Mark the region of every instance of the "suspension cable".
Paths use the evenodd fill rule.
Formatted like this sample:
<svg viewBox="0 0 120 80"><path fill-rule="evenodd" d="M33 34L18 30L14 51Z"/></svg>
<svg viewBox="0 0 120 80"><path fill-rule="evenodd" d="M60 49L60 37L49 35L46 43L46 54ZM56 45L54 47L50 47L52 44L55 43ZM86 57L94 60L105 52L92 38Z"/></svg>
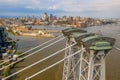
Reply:
<svg viewBox="0 0 120 80"><path fill-rule="evenodd" d="M120 51L120 48L119 48L115 46L116 47L112 47L114 48L119 51ZM119 54L120 56L120 53L118 53Z"/></svg>
<svg viewBox="0 0 120 80"><path fill-rule="evenodd" d="M15 64L16 63L17 63L30 56L46 48L62 40L66 38L64 37L60 39L44 47L28 55L18 60L17 61L10 64L1 68L0 70L2 70L7 67Z"/></svg>
<svg viewBox="0 0 120 80"><path fill-rule="evenodd" d="M57 37L48 41L41 44L28 50L29 51L26 51L16 57L19 57L33 50L46 44L64 35L61 35ZM1 65L2 65L14 59L12 58L10 59L9 59L1 63L0 64Z"/></svg>
<svg viewBox="0 0 120 80"><path fill-rule="evenodd" d="M47 60L47 59L52 57L56 55L65 50L68 48L69 48L77 44L78 43L75 43L71 45L56 52L51 55L44 58L32 64L31 65L24 68L8 76L2 79L5 80L21 72L37 64L45 60Z"/></svg>
<svg viewBox="0 0 120 80"><path fill-rule="evenodd" d="M115 49L120 51L120 48L116 47L114 47Z"/></svg>
<svg viewBox="0 0 120 80"><path fill-rule="evenodd" d="M80 51L77 51L74 53L70 55L69 55L61 60L53 64L48 67L45 68L38 72L27 78L24 80L29 80L34 77L43 72L51 68L60 63L66 59L71 57L77 54L83 50L78 50Z"/></svg>

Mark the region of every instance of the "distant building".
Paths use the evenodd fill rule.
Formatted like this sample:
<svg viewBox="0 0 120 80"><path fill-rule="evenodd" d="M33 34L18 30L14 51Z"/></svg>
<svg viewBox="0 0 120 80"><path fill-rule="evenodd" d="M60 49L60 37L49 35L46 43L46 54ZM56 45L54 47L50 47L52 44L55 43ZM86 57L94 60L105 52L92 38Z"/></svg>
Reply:
<svg viewBox="0 0 120 80"><path fill-rule="evenodd" d="M47 13L44 13L43 17L42 18L45 22L49 22L49 17Z"/></svg>
<svg viewBox="0 0 120 80"><path fill-rule="evenodd" d="M75 19L76 21L80 21L80 16L76 16Z"/></svg>
<svg viewBox="0 0 120 80"><path fill-rule="evenodd" d="M5 31L5 29L3 27L0 27L0 57L1 57L1 55L2 53L5 53L8 48L12 48L12 41L10 41L10 39ZM0 58L0 59L2 59Z"/></svg>
<svg viewBox="0 0 120 80"><path fill-rule="evenodd" d="M73 23L73 17L71 16L69 16L68 21L71 23Z"/></svg>
<svg viewBox="0 0 120 80"><path fill-rule="evenodd" d="M67 21L67 16L64 16L62 17L63 21Z"/></svg>
<svg viewBox="0 0 120 80"><path fill-rule="evenodd" d="M54 19L53 14L50 14L50 21Z"/></svg>
<svg viewBox="0 0 120 80"><path fill-rule="evenodd" d="M87 24L79 21L78 23L77 21L77 27L87 27Z"/></svg>
<svg viewBox="0 0 120 80"><path fill-rule="evenodd" d="M35 16L33 14L32 19L35 19Z"/></svg>
<svg viewBox="0 0 120 80"><path fill-rule="evenodd" d="M7 34L5 33L5 29L2 27L0 27L0 43L2 43L6 41L7 41Z"/></svg>

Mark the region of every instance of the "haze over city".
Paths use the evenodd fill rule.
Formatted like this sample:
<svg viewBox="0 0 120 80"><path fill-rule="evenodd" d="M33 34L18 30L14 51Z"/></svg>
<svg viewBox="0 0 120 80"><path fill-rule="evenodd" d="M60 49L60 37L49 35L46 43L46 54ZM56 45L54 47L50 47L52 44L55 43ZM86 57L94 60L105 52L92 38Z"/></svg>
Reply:
<svg viewBox="0 0 120 80"><path fill-rule="evenodd" d="M0 17L6 17L4 16L14 17L18 16L33 15L40 16L45 12L51 13L57 15L68 15L77 16L75 15L90 17L97 17L102 18L100 17L111 18L118 18L120 17L119 13L120 15L120 11L119 9L120 5L120 1L118 0L0 0Z"/></svg>

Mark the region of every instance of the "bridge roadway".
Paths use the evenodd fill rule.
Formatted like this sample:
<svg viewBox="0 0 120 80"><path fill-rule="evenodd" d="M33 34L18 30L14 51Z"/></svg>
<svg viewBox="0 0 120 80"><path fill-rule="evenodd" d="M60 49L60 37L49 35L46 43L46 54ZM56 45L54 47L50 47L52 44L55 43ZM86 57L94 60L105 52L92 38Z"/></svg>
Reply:
<svg viewBox="0 0 120 80"><path fill-rule="evenodd" d="M14 69L12 69L12 73L19 71L19 70L24 68L30 65L31 64L35 63L35 62L44 58L53 53L57 52L59 50L64 48L65 46L65 40L63 40L59 42L58 43L47 48L27 58L20 62L15 65ZM23 80L27 77L37 72L50 65L51 65L56 62L63 58L64 52L63 50L61 53L49 59L45 60L45 61L38 64L26 70L21 72L21 73L18 74L11 78L14 80ZM62 75L60 77L60 74L62 74L62 69L61 66L62 68L62 63L52 68L39 76L35 77L36 78L31 80L39 80L37 79L42 80L61 80L62 76ZM49 43L45 45L38 48L39 49L43 47L48 45ZM55 41L54 39L53 43ZM57 76L58 74L59 76Z"/></svg>

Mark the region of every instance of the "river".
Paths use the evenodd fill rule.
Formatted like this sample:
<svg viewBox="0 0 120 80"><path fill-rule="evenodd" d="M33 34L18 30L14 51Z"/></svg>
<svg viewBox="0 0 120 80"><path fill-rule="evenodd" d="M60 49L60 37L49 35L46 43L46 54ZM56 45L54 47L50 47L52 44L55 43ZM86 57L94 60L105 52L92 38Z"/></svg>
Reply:
<svg viewBox="0 0 120 80"><path fill-rule="evenodd" d="M106 80L120 80L120 62L119 64L120 58L120 51L118 51L114 49L113 49L109 52L111 53L107 55L106 60ZM89 32L95 33L99 31L100 29L101 31L104 36L111 37L116 39L115 45L113 46L116 46L120 48L120 23L116 24L112 24L99 26L96 26L84 28L81 29L87 30ZM20 36L16 36L10 35L14 40L19 39L21 39L16 43L20 44L18 46L18 50L21 51L25 51L29 49L50 39L51 38L42 38L34 37ZM67 27L53 26L33 26L33 28L46 29L52 29L61 30L66 28ZM57 80L56 78L50 78L53 77L45 74L49 74L46 72L39 77L42 77L42 75L47 75L45 77L44 79L40 78L37 80L50 80L52 79ZM50 70L51 71L53 72L51 73L56 72L54 69L55 67ZM59 66L55 66L57 67L60 69L62 68L60 64ZM56 74L52 74L53 76L54 77L54 76L57 77L57 75ZM50 72L48 73L50 74ZM60 75L62 75L61 73Z"/></svg>

